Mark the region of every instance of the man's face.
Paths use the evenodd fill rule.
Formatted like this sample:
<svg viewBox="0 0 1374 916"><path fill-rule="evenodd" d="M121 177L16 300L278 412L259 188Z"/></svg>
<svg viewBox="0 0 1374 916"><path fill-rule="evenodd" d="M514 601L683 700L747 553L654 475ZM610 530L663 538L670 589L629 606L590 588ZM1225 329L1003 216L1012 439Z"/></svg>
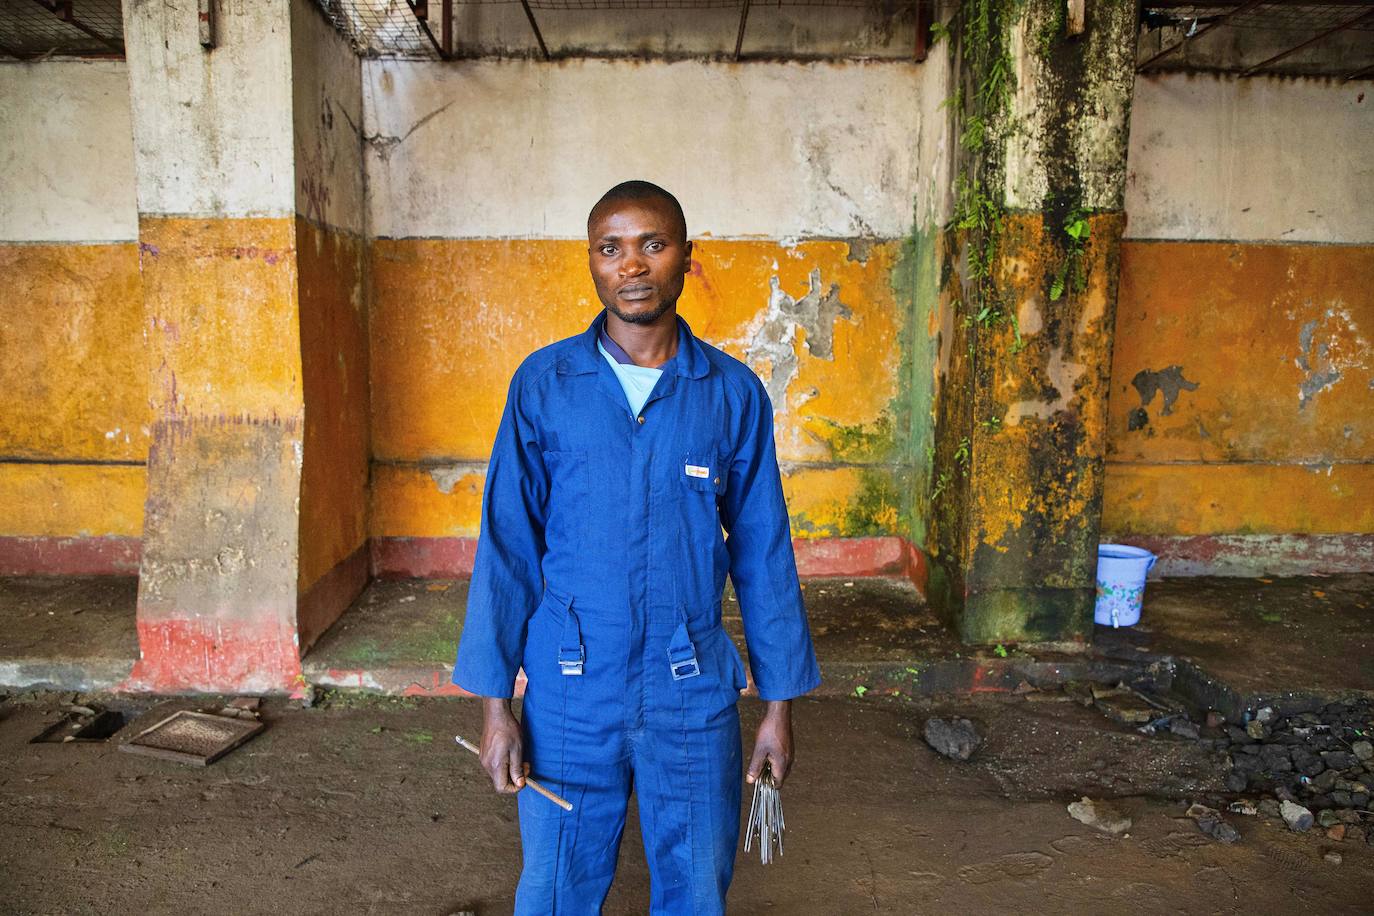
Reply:
<svg viewBox="0 0 1374 916"><path fill-rule="evenodd" d="M623 321L639 324L653 323L674 306L682 291L686 273L690 270L692 245L682 237L684 231L667 201L651 197L640 200L611 202L592 214L588 224L590 270L599 298L605 307Z"/></svg>

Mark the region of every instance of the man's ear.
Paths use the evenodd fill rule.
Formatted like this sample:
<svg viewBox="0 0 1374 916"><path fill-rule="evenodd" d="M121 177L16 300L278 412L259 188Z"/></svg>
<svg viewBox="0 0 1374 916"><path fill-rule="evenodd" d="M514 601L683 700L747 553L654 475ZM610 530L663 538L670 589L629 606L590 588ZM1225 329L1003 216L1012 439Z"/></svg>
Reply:
<svg viewBox="0 0 1374 916"><path fill-rule="evenodd" d="M692 264L693 244L690 240L685 242L684 249L684 274L690 273Z"/></svg>

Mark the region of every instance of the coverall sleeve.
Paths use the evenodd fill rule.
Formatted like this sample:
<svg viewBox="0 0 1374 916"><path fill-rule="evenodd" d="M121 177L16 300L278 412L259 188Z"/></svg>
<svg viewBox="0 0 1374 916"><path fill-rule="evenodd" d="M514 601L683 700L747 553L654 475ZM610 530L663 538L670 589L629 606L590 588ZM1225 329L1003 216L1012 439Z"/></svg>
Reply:
<svg viewBox="0 0 1374 916"><path fill-rule="evenodd" d="M479 540L468 594L467 611L452 678L455 684L481 697L511 697L523 654L527 623L543 594L541 560L544 553L544 529L548 479L534 425L522 391L522 373L517 371L510 387L488 465L481 510Z"/></svg>
<svg viewBox="0 0 1374 916"><path fill-rule="evenodd" d="M721 511L730 561L730 574L741 608L751 670L761 700L786 700L807 693L821 682L802 597L773 437L773 410L766 391L756 377L745 389L745 402Z"/></svg>

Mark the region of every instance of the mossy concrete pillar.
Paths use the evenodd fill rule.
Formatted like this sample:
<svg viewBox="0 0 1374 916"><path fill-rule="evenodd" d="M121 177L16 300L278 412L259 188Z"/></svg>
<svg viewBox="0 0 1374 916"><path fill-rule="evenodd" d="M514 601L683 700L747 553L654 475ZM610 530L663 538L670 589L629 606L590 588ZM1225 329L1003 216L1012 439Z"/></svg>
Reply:
<svg viewBox="0 0 1374 916"><path fill-rule="evenodd" d="M1072 33L1062 0L971 0L950 24L960 92L953 125L961 146L956 216L946 236L947 261L941 303L949 338L942 343L933 493L932 598L969 643L1076 641L1090 637L1106 440L1107 401L1123 212L1128 111L1134 72L1135 5L1089 1L1082 32Z"/></svg>

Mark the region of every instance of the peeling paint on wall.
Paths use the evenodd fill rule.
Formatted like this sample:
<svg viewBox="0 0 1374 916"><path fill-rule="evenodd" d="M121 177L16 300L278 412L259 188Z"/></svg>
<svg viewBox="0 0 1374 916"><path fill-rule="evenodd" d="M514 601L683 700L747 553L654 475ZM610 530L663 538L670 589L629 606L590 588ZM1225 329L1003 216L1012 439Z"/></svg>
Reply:
<svg viewBox="0 0 1374 916"><path fill-rule="evenodd" d="M1370 343L1361 335L1348 309L1340 304L1326 309L1321 318L1309 320L1302 325L1299 332L1299 351L1294 363L1304 373L1299 385L1299 409L1305 409L1310 401L1342 380L1345 369L1365 368Z"/></svg>
<svg viewBox="0 0 1374 916"><path fill-rule="evenodd" d="M1374 361L1364 329L1374 323L1374 299L1367 278L1374 275L1374 246L1160 241L1133 241L1123 247L1120 304L1113 360L1109 461L1103 520L1108 535L1189 536L1306 534L1320 536L1372 532L1367 500L1358 495L1374 489L1374 411L1370 411ZM1143 409L1150 395L1161 394L1167 405L1170 389L1180 392L1170 412ZM1180 364L1188 369L1162 377Z"/></svg>
<svg viewBox="0 0 1374 916"><path fill-rule="evenodd" d="M428 472L439 492L445 495L451 495L455 487L459 482L466 478L472 477L485 479L486 465L478 463L464 463L462 464L449 464L430 468Z"/></svg>
<svg viewBox="0 0 1374 916"><path fill-rule="evenodd" d="M1172 365L1158 371L1143 369L1134 376L1131 383L1140 395L1140 406L1131 413L1128 427L1131 431L1143 428L1149 424L1148 408L1158 392L1162 395L1161 415L1168 416L1173 413L1173 407L1181 391L1196 391L1200 384L1189 381L1183 376L1182 366Z"/></svg>
<svg viewBox="0 0 1374 916"><path fill-rule="evenodd" d="M743 361L778 387L775 438L795 534L806 538L900 533L909 515L907 420L901 405L903 373L930 379L926 358L906 368L898 342L909 332L892 282L899 244L880 240L868 246L866 262L851 259L847 241L774 241L697 239L694 268L686 283L679 310L697 335ZM485 466L512 372L529 351L584 329L599 308L586 269L586 242L571 240L429 240L380 240L371 247L373 289L369 327L373 440L371 536L377 537L470 537L476 534ZM452 341L465 328L484 328L496 345L464 351L464 359L455 359ZM542 303L537 321L529 320L531 302Z"/></svg>
<svg viewBox="0 0 1374 916"><path fill-rule="evenodd" d="M786 413L790 408L786 392L797 376L798 360L795 344L800 329L803 345L811 356L833 361L834 326L837 318L854 321L853 311L840 300L839 285L833 283L823 294L820 268L812 268L808 278L808 292L797 300L783 290L776 274L770 278L770 293L766 309L750 327L745 338L749 342L745 348L747 360L756 369L765 365L769 368L764 382L776 413Z"/></svg>

